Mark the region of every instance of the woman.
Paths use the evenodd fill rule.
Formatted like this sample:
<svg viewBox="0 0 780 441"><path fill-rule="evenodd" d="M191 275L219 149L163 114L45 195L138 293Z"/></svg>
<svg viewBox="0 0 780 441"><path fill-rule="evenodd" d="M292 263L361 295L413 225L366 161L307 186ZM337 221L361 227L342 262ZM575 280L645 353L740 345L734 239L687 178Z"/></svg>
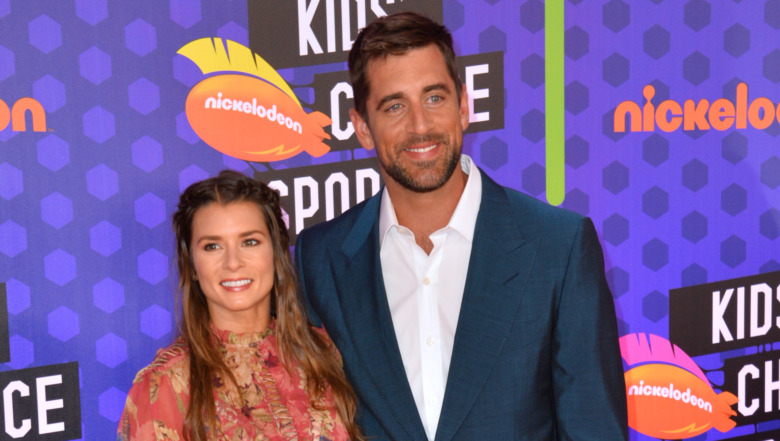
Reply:
<svg viewBox="0 0 780 441"><path fill-rule="evenodd" d="M289 241L276 191L237 172L223 171L216 177L193 184L182 194L173 221L176 238L182 313L179 338L170 346L158 352L153 362L138 373L129 394L118 430L118 440L319 440L363 440L354 421L356 407L354 395L340 366L340 356L325 332L309 327L297 293L296 278L289 254Z"/></svg>

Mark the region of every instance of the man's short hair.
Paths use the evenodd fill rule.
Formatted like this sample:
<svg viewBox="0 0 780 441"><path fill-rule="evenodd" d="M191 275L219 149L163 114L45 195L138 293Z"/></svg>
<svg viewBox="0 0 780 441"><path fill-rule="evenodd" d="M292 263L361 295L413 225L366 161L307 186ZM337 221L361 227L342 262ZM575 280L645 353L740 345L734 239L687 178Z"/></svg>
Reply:
<svg viewBox="0 0 780 441"><path fill-rule="evenodd" d="M378 18L360 31L350 50L348 61L349 72L353 90L354 106L363 118L367 120L366 105L366 100L370 92L367 74L367 68L370 62L377 59L383 59L390 55L402 55L414 49L422 48L435 43L443 55L450 76L454 82L456 95L459 102L461 93L461 82L458 75L452 37L445 27L426 17L412 12L401 12L391 15Z"/></svg>

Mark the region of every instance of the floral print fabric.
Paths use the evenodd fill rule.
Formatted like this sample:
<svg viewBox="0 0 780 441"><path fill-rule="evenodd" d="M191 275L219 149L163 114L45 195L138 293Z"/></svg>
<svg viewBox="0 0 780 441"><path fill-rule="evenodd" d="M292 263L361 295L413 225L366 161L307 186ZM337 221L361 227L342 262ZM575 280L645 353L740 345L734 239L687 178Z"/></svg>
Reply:
<svg viewBox="0 0 780 441"><path fill-rule="evenodd" d="M241 392L240 396L228 378L215 378L214 397L219 425L215 428L206 428L209 440L227 441L284 440L320 440L337 441L349 439L346 430L336 413L334 400L329 388L315 408L310 405L303 371L295 365L288 372L280 361L273 323L266 331L259 333L233 333L216 329L219 347L226 363L234 374ZM184 441L183 429L184 419L189 403L189 374L188 349L180 338L170 346L159 351L152 363L137 374L127 398L126 405L119 423L117 441L136 441L157 440ZM239 399L243 404L238 408Z"/></svg>

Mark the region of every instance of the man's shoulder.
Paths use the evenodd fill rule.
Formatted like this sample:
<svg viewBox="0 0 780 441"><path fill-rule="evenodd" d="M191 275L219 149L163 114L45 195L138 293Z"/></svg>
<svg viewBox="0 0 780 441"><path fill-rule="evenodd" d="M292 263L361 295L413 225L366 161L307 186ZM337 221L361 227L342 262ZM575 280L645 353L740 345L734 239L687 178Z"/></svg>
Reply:
<svg viewBox="0 0 780 441"><path fill-rule="evenodd" d="M381 189L379 193L363 201L352 207L342 214L328 221L322 222L303 230L299 234L299 241L305 239L307 243L314 242L335 243L339 243L345 239L354 229L359 222L365 223L366 220L375 220L378 216L378 200L381 196ZM374 210L373 216L369 211Z"/></svg>
<svg viewBox="0 0 780 441"><path fill-rule="evenodd" d="M517 190L494 183L506 197L508 208L513 216L517 219L521 219L524 224L538 228L543 227L554 228L558 228L564 225L575 227L580 224L585 216L565 208L554 206Z"/></svg>

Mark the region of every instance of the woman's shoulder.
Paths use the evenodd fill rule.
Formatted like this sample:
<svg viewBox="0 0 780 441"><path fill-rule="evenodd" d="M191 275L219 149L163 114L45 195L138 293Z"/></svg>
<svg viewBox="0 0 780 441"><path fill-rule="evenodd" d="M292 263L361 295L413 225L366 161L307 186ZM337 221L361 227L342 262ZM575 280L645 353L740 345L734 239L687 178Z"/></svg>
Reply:
<svg viewBox="0 0 780 441"><path fill-rule="evenodd" d="M141 382L152 377L157 377L161 375L168 375L174 372L181 373L188 368L188 347L183 339L179 338L175 342L168 346L157 351L154 359L149 365L139 371L135 377L134 384Z"/></svg>
<svg viewBox="0 0 780 441"><path fill-rule="evenodd" d="M144 440L159 439L160 434L165 434L164 439L184 439L178 435L182 432L183 420L189 401L189 374L188 349L183 340L179 339L169 346L158 350L152 362L138 372L129 391L119 426L117 440Z"/></svg>

